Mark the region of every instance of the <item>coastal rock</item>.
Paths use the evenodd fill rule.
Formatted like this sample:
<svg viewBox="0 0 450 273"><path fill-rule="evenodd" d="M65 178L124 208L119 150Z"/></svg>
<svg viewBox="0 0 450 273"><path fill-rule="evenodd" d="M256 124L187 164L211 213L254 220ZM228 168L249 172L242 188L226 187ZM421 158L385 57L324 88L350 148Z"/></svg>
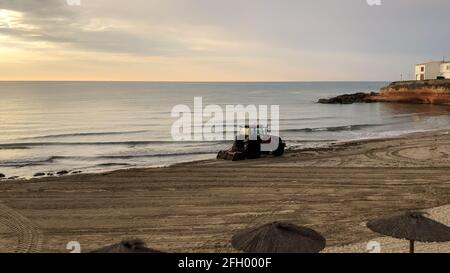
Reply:
<svg viewBox="0 0 450 273"><path fill-rule="evenodd" d="M377 102L374 98L374 97L379 95L380 94L374 92L370 93L366 93L360 92L361 93L347 94L346 94L331 98L327 99L321 99L317 102L319 103L326 104L344 104L363 103L370 103Z"/></svg>
<svg viewBox="0 0 450 273"><path fill-rule="evenodd" d="M35 172L34 177L41 177L47 175L45 173L39 172L37 173L36 174Z"/></svg>
<svg viewBox="0 0 450 273"><path fill-rule="evenodd" d="M2 173L0 173L0 179L3 178L7 177Z"/></svg>
<svg viewBox="0 0 450 273"><path fill-rule="evenodd" d="M71 173L72 175L76 174L80 174L83 172L81 171L72 171Z"/></svg>
<svg viewBox="0 0 450 273"><path fill-rule="evenodd" d="M15 180L21 178L18 176L11 176L13 177L9 177L8 180Z"/></svg>
<svg viewBox="0 0 450 273"><path fill-rule="evenodd" d="M383 102L413 103L416 104L429 104L450 105L450 79L442 79L438 80L406 81L394 82L385 87L381 88L380 93L363 93L347 94L328 99L320 99L318 103L329 104L345 104L360 103Z"/></svg>
<svg viewBox="0 0 450 273"><path fill-rule="evenodd" d="M69 172L65 170L61 171L60 171L55 174L59 175L60 175L60 176L69 174Z"/></svg>
<svg viewBox="0 0 450 273"><path fill-rule="evenodd" d="M450 105L450 79L444 79L442 80L407 81L394 82L383 88L381 90L380 94L373 97L373 99L382 102L395 102L410 103L431 104Z"/></svg>

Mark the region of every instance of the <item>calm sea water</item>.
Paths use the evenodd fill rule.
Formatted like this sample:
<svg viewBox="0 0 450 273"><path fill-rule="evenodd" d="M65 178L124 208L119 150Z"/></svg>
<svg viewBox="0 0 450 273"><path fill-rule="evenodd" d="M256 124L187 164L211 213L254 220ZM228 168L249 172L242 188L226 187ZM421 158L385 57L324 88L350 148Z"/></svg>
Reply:
<svg viewBox="0 0 450 273"><path fill-rule="evenodd" d="M193 105L194 96L202 96L204 104L233 104L280 105L281 135L287 141L289 146L311 146L336 141L393 136L411 132L450 128L449 108L440 106L395 104L322 105L315 103L319 98L333 96L344 93L375 91L388 83L378 82L225 83L162 83L58 82L1 82L0 87L0 172L8 176L32 177L36 172L56 172L61 170L91 172L146 166L158 166L200 159L214 158L217 151L230 145L223 142L174 142L171 137L171 127L175 119L170 114L173 106L180 104Z"/></svg>

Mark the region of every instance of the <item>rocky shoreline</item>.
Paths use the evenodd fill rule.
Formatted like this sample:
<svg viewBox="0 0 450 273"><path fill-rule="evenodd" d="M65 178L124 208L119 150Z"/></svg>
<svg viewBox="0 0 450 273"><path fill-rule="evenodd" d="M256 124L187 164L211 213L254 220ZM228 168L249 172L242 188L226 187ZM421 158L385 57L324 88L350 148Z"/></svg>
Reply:
<svg viewBox="0 0 450 273"><path fill-rule="evenodd" d="M450 80L436 80L414 81L393 82L380 90L380 94L373 99L383 102L393 102L414 103L427 104L450 105Z"/></svg>
<svg viewBox="0 0 450 273"><path fill-rule="evenodd" d="M379 93L371 92L373 93L365 93L359 92L361 93L347 94L346 94L331 98L327 99L321 99L317 102L323 104L344 104L363 103L371 103L378 102L372 98L376 97L375 96L379 95Z"/></svg>
<svg viewBox="0 0 450 273"><path fill-rule="evenodd" d="M33 175L33 178L39 178L52 177L56 176L57 177L69 175L75 175L83 173L81 172L83 171L72 170L74 171L61 170L63 171L51 172L38 172ZM0 181L5 180L21 180L26 179L26 178L18 176L12 176L8 177L6 174L2 173L0 173Z"/></svg>
<svg viewBox="0 0 450 273"><path fill-rule="evenodd" d="M442 80L407 81L394 82L385 87L382 88L379 93L374 92L368 93L364 93L346 94L331 98L325 99L321 99L317 102L325 104L343 104L362 103L385 102L411 103L420 104L450 105L450 79L444 79Z"/></svg>

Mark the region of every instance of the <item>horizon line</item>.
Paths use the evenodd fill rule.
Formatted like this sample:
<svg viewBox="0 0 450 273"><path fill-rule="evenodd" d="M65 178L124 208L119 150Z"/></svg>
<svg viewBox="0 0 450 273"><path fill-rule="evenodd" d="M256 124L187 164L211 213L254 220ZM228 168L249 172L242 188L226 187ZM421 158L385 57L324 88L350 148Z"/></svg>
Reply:
<svg viewBox="0 0 450 273"><path fill-rule="evenodd" d="M44 82L52 82L56 83L61 82L101 82L122 83L304 83L327 82L392 82L392 80L307 80L303 81L299 80L275 81L241 81L243 80L237 81L163 81L141 80L0 80L0 83L14 82L21 83L19 82L26 83L37 82L35 83Z"/></svg>

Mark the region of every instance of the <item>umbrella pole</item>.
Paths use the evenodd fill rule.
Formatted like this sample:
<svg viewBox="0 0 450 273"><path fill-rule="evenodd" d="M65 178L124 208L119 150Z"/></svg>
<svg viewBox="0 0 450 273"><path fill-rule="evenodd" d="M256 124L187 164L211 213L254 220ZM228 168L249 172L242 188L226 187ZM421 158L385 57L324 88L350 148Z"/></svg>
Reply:
<svg viewBox="0 0 450 273"><path fill-rule="evenodd" d="M414 240L410 240L410 253L414 253L415 249L414 251L414 242L415 244Z"/></svg>

